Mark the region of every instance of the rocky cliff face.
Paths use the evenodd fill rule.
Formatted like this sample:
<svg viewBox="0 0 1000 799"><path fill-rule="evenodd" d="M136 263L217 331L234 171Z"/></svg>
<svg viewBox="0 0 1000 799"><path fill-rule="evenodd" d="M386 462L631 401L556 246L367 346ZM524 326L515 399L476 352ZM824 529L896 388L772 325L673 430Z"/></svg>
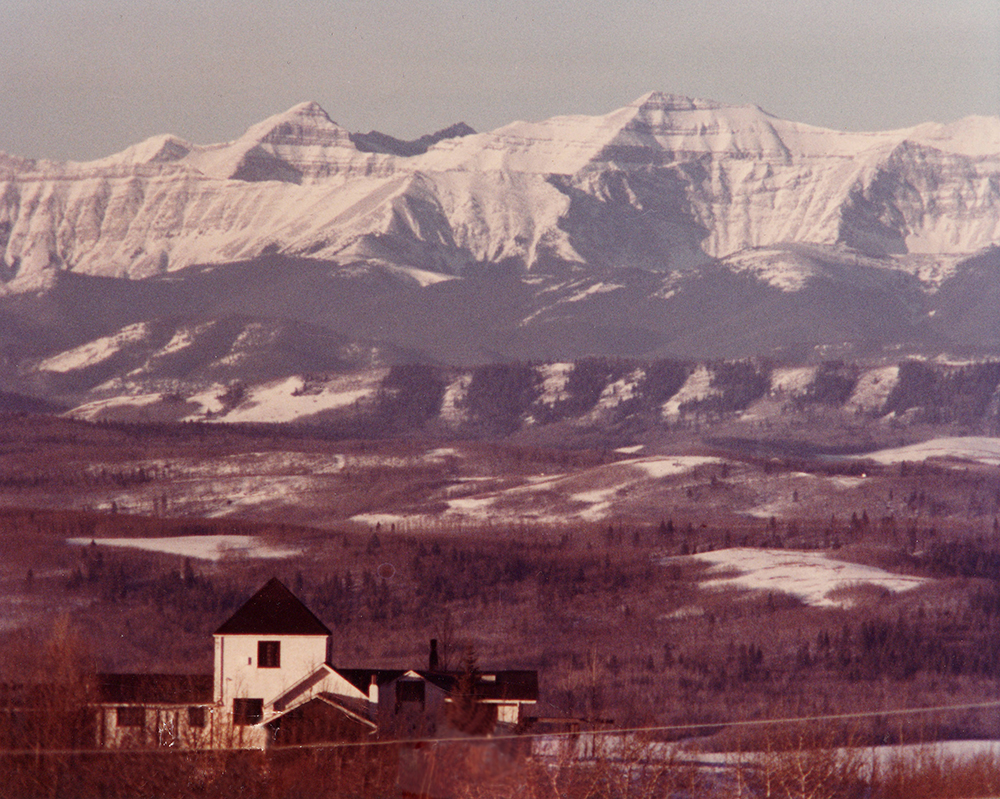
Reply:
<svg viewBox="0 0 1000 799"><path fill-rule="evenodd" d="M745 250L791 242L847 246L870 256L973 253L1000 240L1000 119L969 118L948 126L930 124L884 133L842 133L779 120L754 107L736 107L654 93L602 117L559 117L537 123L517 122L486 134L465 134L413 149L380 147L336 125L316 103L304 103L256 125L234 142L203 146L160 135L100 161L73 164L0 157L0 277L9 292L39 286L57 269L102 276L142 278L201 264L224 263L277 252L346 264L366 259L455 276L481 263L506 262L537 270L556 263L602 268L684 269Z"/></svg>

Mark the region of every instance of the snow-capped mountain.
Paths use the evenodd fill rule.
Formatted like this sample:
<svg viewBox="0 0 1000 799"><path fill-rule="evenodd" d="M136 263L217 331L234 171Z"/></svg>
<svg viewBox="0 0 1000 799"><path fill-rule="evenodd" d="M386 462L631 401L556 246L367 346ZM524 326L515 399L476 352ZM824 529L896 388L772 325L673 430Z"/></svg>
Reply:
<svg viewBox="0 0 1000 799"><path fill-rule="evenodd" d="M537 123L517 122L489 133L445 138L412 157L381 152L335 123L316 103L304 103L257 124L233 142L203 146L160 135L97 162L61 163L4 158L0 165L0 252L9 288L35 284L46 269L66 269L86 274L140 278L202 264L246 260L269 251L346 263L373 257L408 267L457 274L472 264L512 260L530 269L553 261L592 266L636 266L661 270L789 241L848 246L872 255L915 253L973 253L1000 238L1000 119L970 118L947 126L930 124L885 133L843 133L780 120L753 106L732 106L653 93L603 117L558 117Z"/></svg>
<svg viewBox="0 0 1000 799"><path fill-rule="evenodd" d="M389 362L422 357L459 364L516 358L550 360L588 355L730 357L777 353L792 359L832 352L1000 351L1000 118L972 118L887 132L845 133L778 119L757 108L652 93L604 116L565 116L477 133L461 124L411 142L343 129L317 103L303 103L255 125L231 143L198 145L164 134L92 163L54 162L0 154L0 386L50 395L52 384L91 391L93 380L73 381L48 367L86 357L87 346L144 331L168 349L177 336L223 319L285 325L282 341L322 334L380 350ZM188 373L215 374L216 350L209 346ZM289 359L287 371L328 368L318 357ZM175 358L144 351L149 374ZM295 351L317 354L304 342Z"/></svg>

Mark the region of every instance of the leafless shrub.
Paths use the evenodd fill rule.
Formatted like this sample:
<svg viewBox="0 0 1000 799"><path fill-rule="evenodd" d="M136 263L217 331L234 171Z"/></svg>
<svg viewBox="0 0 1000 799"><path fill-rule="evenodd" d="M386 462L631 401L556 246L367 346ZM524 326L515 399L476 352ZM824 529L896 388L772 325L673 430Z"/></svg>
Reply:
<svg viewBox="0 0 1000 799"><path fill-rule="evenodd" d="M994 797L1000 794L1000 757L994 752L982 752L964 758L944 752L941 748L933 746L901 749L891 757L881 773L878 786L880 799L953 799L957 797Z"/></svg>

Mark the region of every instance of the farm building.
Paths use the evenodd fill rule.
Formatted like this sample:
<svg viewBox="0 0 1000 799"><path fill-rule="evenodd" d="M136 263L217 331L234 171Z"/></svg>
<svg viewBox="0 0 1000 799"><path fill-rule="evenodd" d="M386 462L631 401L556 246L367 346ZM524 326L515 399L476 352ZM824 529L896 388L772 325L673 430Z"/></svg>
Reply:
<svg viewBox="0 0 1000 799"><path fill-rule="evenodd" d="M170 746L185 748L262 748L328 741L351 741L437 735L443 729L481 735L499 728L511 730L525 721L538 699L537 671L448 671L439 668L436 645L432 640L427 668L400 669L344 668L331 664L332 633L280 580L270 580L214 632L214 673L210 675L97 675L95 741L100 747L131 748Z"/></svg>

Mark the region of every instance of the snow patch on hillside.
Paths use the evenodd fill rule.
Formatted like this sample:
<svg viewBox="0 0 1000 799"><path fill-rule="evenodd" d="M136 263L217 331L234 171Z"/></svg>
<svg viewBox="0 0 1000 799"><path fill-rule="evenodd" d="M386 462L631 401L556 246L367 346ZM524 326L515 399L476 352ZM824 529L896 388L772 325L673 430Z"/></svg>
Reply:
<svg viewBox="0 0 1000 799"><path fill-rule="evenodd" d="M471 376L464 373L454 378L447 386L442 399L441 418L448 423L458 424L468 420L468 412L466 406L466 398L471 380Z"/></svg>
<svg viewBox="0 0 1000 799"><path fill-rule="evenodd" d="M123 328L117 333L111 336L102 337L44 360L39 365L39 370L62 373L91 367L108 359L128 345L144 340L149 334L149 326L145 323L138 323Z"/></svg>
<svg viewBox="0 0 1000 799"><path fill-rule="evenodd" d="M605 386L596 404L595 411L608 410L634 398L639 386L645 378L645 370L637 369L629 374Z"/></svg>
<svg viewBox="0 0 1000 799"><path fill-rule="evenodd" d="M540 394L538 402L544 405L553 405L568 398L566 387L569 377L573 370L575 364L566 362L541 365L538 371L542 381Z"/></svg>
<svg viewBox="0 0 1000 799"><path fill-rule="evenodd" d="M611 507L611 499L615 494L618 488L609 488L571 494L570 499L576 502L585 503L590 506L577 514L580 518L589 521L598 521L606 516Z"/></svg>
<svg viewBox="0 0 1000 799"><path fill-rule="evenodd" d="M814 365L805 367L787 368L778 368L773 371L771 377L771 390L775 392L783 392L794 396L803 394L814 381L817 369Z"/></svg>
<svg viewBox="0 0 1000 799"><path fill-rule="evenodd" d="M229 354L219 359L217 363L221 365L230 366L238 365L249 357L251 353L265 349L276 341L279 334L277 330L272 327L261 322L251 322L244 327L233 343Z"/></svg>
<svg viewBox="0 0 1000 799"><path fill-rule="evenodd" d="M278 423L293 421L325 411L348 407L359 401L373 397L380 384L382 374L378 373L334 379L315 392L306 392L306 383L301 377L295 376L254 388L249 393L249 397L238 407L220 419L226 422Z"/></svg>
<svg viewBox="0 0 1000 799"><path fill-rule="evenodd" d="M197 337L212 327L214 323L211 322L191 327L184 327L177 330L169 342L157 353L157 357L161 357L169 355L187 348L194 344Z"/></svg>
<svg viewBox="0 0 1000 799"><path fill-rule="evenodd" d="M747 273L766 283L787 293L797 292L804 288L809 278L816 273L815 267L803 259L786 250L769 250L765 249L738 253L725 259L726 263L731 266L736 273Z"/></svg>
<svg viewBox="0 0 1000 799"><path fill-rule="evenodd" d="M661 407L661 413L664 418L676 417L680 415L680 407L684 403L703 399L713 392L711 384L713 375L704 364L700 364L688 377L676 394Z"/></svg>
<svg viewBox="0 0 1000 799"><path fill-rule="evenodd" d="M847 407L863 412L874 411L880 411L888 397L899 381L899 367L897 365L870 370L862 374L851 396L847 402Z"/></svg>
<svg viewBox="0 0 1000 799"><path fill-rule="evenodd" d="M189 397L188 401L200 406L200 410L180 420L188 422L203 421L207 418L224 411L224 407L220 399L226 390L225 386L221 384L215 384L204 391L195 394Z"/></svg>
<svg viewBox="0 0 1000 799"><path fill-rule="evenodd" d="M993 466L1000 466L1000 438L986 437L943 437L903 447L882 450L860 456L883 464L894 464L906 461L921 461L929 459L953 459L976 462Z"/></svg>
<svg viewBox="0 0 1000 799"><path fill-rule="evenodd" d="M439 283L459 279L454 276L412 267L408 267L385 264L386 268L393 273L410 279L422 288L438 284Z"/></svg>
<svg viewBox="0 0 1000 799"><path fill-rule="evenodd" d="M131 408L140 408L155 405L161 402L163 398L161 392L137 395L125 395L89 402L72 409L67 415L76 418L88 421L95 421L108 411L116 409Z"/></svg>
<svg viewBox="0 0 1000 799"><path fill-rule="evenodd" d="M691 557L713 565L709 574L736 571L735 575L713 578L702 584L708 588L736 588L787 593L798 597L808 604L820 607L843 606L843 600L829 597L833 591L858 585L874 585L896 592L914 589L928 582L925 578L898 575L879 568L832 559L822 552L745 548L732 548L697 554Z"/></svg>
<svg viewBox="0 0 1000 799"><path fill-rule="evenodd" d="M600 282L592 285L565 298L560 301L566 303L578 302L587 298L593 295L611 292L617 290L624 288L622 285L601 283Z"/></svg>

